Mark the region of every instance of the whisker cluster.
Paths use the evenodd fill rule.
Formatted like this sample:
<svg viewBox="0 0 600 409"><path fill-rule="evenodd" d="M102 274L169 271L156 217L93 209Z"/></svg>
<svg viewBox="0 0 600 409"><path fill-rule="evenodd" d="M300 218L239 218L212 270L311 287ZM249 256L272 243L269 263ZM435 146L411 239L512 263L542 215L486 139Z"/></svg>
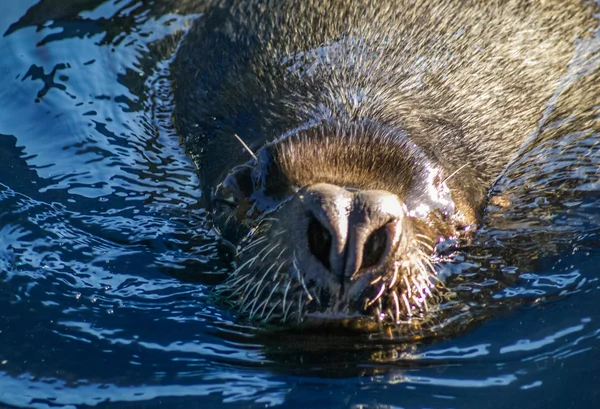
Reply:
<svg viewBox="0 0 600 409"><path fill-rule="evenodd" d="M432 241L428 236L417 234L418 239L414 239L415 246L413 250L404 255L401 259L392 262L388 278L382 285L374 299L365 303L365 309L370 306L376 301L382 301L384 308L376 309L379 316L382 312L386 322L397 325L410 322L414 317L430 311L429 301L435 290L435 283L439 282L435 268L430 259L430 254L433 249Z"/></svg>
<svg viewBox="0 0 600 409"><path fill-rule="evenodd" d="M309 290L302 275L295 266L295 259L291 264L285 254L288 250L288 246L279 238L286 232L282 230L277 231L273 227L277 225L278 219L270 217L261 220L260 224L251 230L238 249L238 257L241 263L230 275L226 281L217 287L215 292L235 307L239 312L250 320L266 323L285 323L293 320L298 321L305 315L305 306L314 299Z"/></svg>
<svg viewBox="0 0 600 409"><path fill-rule="evenodd" d="M326 311L332 305L325 305L320 297L322 291L315 287L314 282L308 283L305 275L299 268L298 256L290 243L286 241L285 231L277 228L281 224L277 218L264 218L243 241L238 251L239 265L231 274L226 281L217 288L217 292L232 304L238 312L252 321L273 324L299 323L305 318L309 307L313 310ZM368 283L373 295L360 300L364 316L372 318L377 325L396 327L413 322L431 309L430 304L432 295L437 291L438 280L435 267L429 258L434 246L430 237L416 233L413 238L410 251L405 251L388 263L387 270L376 276Z"/></svg>

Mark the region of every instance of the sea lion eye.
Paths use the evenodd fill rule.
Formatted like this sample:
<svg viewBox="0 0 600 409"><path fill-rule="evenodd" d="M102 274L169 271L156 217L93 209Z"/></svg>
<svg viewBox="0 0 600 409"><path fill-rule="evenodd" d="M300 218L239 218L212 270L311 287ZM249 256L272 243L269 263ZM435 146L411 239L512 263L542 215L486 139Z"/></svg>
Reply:
<svg viewBox="0 0 600 409"><path fill-rule="evenodd" d="M232 171L232 173L228 176L224 182L230 189L234 188L237 192L238 196L242 196L247 197L251 196L254 190L254 182L252 176L253 167L246 164L244 165L236 166ZM226 182L230 181L230 183Z"/></svg>
<svg viewBox="0 0 600 409"><path fill-rule="evenodd" d="M250 197L254 189L251 175L252 171L252 167L247 165L241 165L232 169L232 170L223 181L216 189L213 195L212 201L215 208L220 205L224 205L232 208L237 206L240 201Z"/></svg>
<svg viewBox="0 0 600 409"><path fill-rule="evenodd" d="M247 229L241 221L245 218L252 207L253 200L251 197L254 190L254 185L252 181L252 167L245 164L234 168L217 187L212 196L212 207L214 218L214 224L216 231L228 240L237 240L242 237L247 233Z"/></svg>

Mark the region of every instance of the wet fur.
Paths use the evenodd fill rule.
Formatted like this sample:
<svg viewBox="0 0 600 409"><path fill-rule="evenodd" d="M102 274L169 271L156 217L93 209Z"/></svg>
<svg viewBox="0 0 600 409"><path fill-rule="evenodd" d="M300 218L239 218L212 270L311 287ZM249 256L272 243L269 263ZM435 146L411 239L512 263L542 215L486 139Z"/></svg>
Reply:
<svg viewBox="0 0 600 409"><path fill-rule="evenodd" d="M453 225L457 228L479 220L489 187L537 126L572 56L575 39L596 25L593 6L573 1L423 1L315 1L291 2L275 1L214 2L191 29L175 60L176 122L184 144L201 171L208 194L227 170L249 159L232 135L239 133L255 152L261 147L262 163L262 191L270 198L285 198L304 185L323 182L363 189L386 189L404 199L419 176L418 170L433 162L447 182L457 209ZM273 217L246 224L249 232L240 245L240 264L223 288L235 306L250 318L270 322L302 321L308 312L326 313L330 299L294 269L294 253L279 227L294 211L282 203ZM431 224L414 223L414 234L406 237L412 242L390 261L385 273L374 279L367 307L372 315L389 315L389 321L398 324L426 308L434 287L435 270L429 260L437 235L448 236L446 231L431 231ZM215 151L227 160L214 160Z"/></svg>

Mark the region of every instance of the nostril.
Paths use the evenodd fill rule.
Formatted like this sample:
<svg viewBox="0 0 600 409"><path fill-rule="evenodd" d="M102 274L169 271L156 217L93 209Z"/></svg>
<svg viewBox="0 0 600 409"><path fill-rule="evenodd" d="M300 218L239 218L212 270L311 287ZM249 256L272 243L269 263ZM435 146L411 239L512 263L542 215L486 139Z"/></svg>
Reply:
<svg viewBox="0 0 600 409"><path fill-rule="evenodd" d="M331 269L330 254L332 243L332 236L328 229L321 224L318 220L311 216L308 226L308 232L307 230L309 248L312 254L322 263L325 268L329 270Z"/></svg>
<svg viewBox="0 0 600 409"><path fill-rule="evenodd" d="M380 263L388 244L387 241L387 227L384 225L371 233L364 245L363 254L361 265L361 269L367 269Z"/></svg>

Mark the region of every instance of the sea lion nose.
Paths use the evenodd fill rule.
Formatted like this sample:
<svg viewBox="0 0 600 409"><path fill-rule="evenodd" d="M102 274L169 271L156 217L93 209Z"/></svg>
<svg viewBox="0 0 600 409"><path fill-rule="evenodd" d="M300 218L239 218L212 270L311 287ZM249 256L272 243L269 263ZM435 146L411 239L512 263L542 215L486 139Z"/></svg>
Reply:
<svg viewBox="0 0 600 409"><path fill-rule="evenodd" d="M379 267L385 263L393 243L397 242L400 230L400 225L405 214L405 208L396 195L385 191L372 190L359 192L355 194L349 217L349 227L346 247L344 277L353 278L362 271Z"/></svg>
<svg viewBox="0 0 600 409"><path fill-rule="evenodd" d="M303 202L309 218L307 226L307 239L310 252L324 267L342 280L354 278L362 272L379 267L384 264L393 244L397 241L400 223L405 214L405 209L398 197L386 191L359 191L354 193L339 187L327 184L319 184L308 187L303 194Z"/></svg>

